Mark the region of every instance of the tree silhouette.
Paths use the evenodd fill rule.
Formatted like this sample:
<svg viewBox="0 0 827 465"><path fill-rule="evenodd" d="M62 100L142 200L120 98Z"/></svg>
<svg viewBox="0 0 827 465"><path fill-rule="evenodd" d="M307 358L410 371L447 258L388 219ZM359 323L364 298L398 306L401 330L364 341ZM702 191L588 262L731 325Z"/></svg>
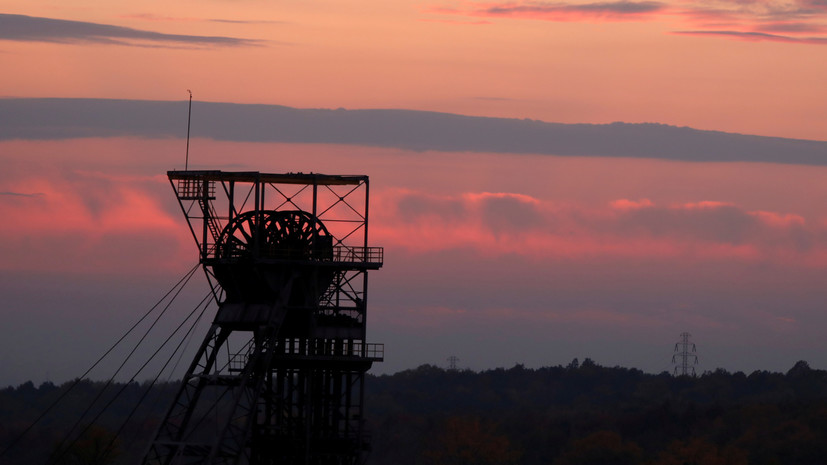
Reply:
<svg viewBox="0 0 827 465"><path fill-rule="evenodd" d="M92 425L86 429L81 437L70 443L56 449L52 455L52 459L48 462L57 465L109 465L114 464L120 454L120 441L109 431L97 425Z"/></svg>
<svg viewBox="0 0 827 465"><path fill-rule="evenodd" d="M437 433L432 447L425 451L424 455L432 465L505 465L516 464L521 454L513 448L508 438L497 433L493 423L489 421L483 421L478 418L458 417L452 417L447 419Z"/></svg>

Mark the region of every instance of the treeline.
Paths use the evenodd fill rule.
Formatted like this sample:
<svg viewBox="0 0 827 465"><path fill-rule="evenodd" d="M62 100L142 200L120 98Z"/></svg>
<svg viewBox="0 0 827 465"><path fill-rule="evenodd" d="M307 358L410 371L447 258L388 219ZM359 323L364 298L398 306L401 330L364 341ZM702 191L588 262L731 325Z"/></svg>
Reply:
<svg viewBox="0 0 827 465"><path fill-rule="evenodd" d="M42 465L47 463L59 465L92 465L135 464L143 454L147 445L177 389L177 383L163 383L154 385L133 383L125 384L76 380L57 385L47 381L36 388L32 382L0 390L0 465Z"/></svg>
<svg viewBox="0 0 827 465"><path fill-rule="evenodd" d="M373 440L368 465L514 464L537 465L612 464L671 465L811 464L824 463L827 452L827 371L811 369L805 362L799 362L786 373L755 372L748 375L717 370L695 377L673 377L667 373L647 374L635 369L600 366L589 359L564 366L530 369L522 366L478 372L444 369L428 365L390 375L369 377L366 381L366 416ZM84 380L56 385L47 382L37 387L30 383L0 390L0 451L15 444L0 457L0 464L137 464L177 388L177 383L108 385ZM18 441L20 434L62 396L60 402Z"/></svg>
<svg viewBox="0 0 827 465"><path fill-rule="evenodd" d="M597 464L705 465L780 464L786 465L827 463L827 371L811 369L806 362L799 362L785 374L757 371L749 375L718 370L695 377L674 377L665 372L654 376L634 369L602 367L587 359L581 364L576 360L567 366L528 369L522 366L481 372L451 371L429 366L371 379L368 390L374 449L369 462L374 465L500 464L551 465Z"/></svg>

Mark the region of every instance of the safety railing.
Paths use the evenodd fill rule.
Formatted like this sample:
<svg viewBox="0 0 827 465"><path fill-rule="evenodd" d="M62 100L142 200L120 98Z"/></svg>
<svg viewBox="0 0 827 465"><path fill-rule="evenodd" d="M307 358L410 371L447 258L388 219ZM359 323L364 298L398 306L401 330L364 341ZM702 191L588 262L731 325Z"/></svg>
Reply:
<svg viewBox="0 0 827 465"><path fill-rule="evenodd" d="M244 369L249 359L249 352L240 352L232 355L228 362L228 370L231 372L242 372Z"/></svg>
<svg viewBox="0 0 827 465"><path fill-rule="evenodd" d="M335 246L332 260L337 262L368 263L383 263L383 256L384 252L383 247L361 247Z"/></svg>
<svg viewBox="0 0 827 465"><path fill-rule="evenodd" d="M342 357L365 358L376 360L382 360L384 357L384 344L380 343L369 343L354 341L346 341L326 340L321 342L321 346L317 345L311 348L303 344L292 344L288 342L284 347L284 356L307 357Z"/></svg>
<svg viewBox="0 0 827 465"><path fill-rule="evenodd" d="M322 342L322 346L315 346L312 350L305 344L300 344L298 340L288 340L283 348L283 356L304 359L324 359L337 358L368 359L374 361L382 361L384 357L384 344L380 343L348 342L329 340ZM227 367L230 372L242 372L249 362L250 355L249 351L231 354Z"/></svg>
<svg viewBox="0 0 827 465"><path fill-rule="evenodd" d="M202 179L179 179L177 182L177 194L180 199L184 200L209 199L215 199L215 181L210 180L205 183Z"/></svg>
<svg viewBox="0 0 827 465"><path fill-rule="evenodd" d="M378 343L365 343L365 355L367 358L378 359L384 359L384 344Z"/></svg>
<svg viewBox="0 0 827 465"><path fill-rule="evenodd" d="M258 254L258 258L284 260L305 260L340 263L367 264L383 264L384 247L368 247L334 246L330 248L291 248L277 245L263 248ZM250 249L246 244L236 243L219 244L213 249L215 258L238 258L250 256Z"/></svg>

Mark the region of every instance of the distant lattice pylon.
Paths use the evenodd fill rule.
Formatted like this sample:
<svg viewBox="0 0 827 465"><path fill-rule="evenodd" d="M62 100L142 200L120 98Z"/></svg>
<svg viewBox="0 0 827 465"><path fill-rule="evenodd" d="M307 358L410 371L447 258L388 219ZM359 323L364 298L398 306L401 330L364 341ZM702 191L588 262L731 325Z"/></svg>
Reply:
<svg viewBox="0 0 827 465"><path fill-rule="evenodd" d="M452 355L450 356L449 356L447 360L449 363L449 370L457 370L457 362L461 361L460 360L457 356Z"/></svg>
<svg viewBox="0 0 827 465"><path fill-rule="evenodd" d="M675 344L672 362L675 365L673 373L676 376L696 376L695 366L699 363L695 344L690 342L691 333L684 332L680 334L680 341Z"/></svg>

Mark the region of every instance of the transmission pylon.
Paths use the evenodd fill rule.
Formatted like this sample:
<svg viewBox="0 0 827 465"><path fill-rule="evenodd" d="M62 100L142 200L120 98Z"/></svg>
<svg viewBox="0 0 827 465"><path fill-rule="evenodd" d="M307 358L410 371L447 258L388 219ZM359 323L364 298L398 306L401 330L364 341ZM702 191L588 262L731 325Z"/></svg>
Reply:
<svg viewBox="0 0 827 465"><path fill-rule="evenodd" d="M680 341L675 344L672 362L675 366L673 372L674 376L696 376L695 365L697 365L699 360L696 351L696 345L690 342L691 333L686 332L680 333Z"/></svg>
<svg viewBox="0 0 827 465"><path fill-rule="evenodd" d="M383 360L383 345L366 343L368 272L383 266L383 248L368 246L368 177L294 173L270 174L256 172L172 171L167 174L197 245L200 259L218 304L216 315L142 463L156 465L211 464L355 465L364 462L369 445L363 417L364 375L374 362Z"/></svg>
<svg viewBox="0 0 827 465"><path fill-rule="evenodd" d="M460 360L457 356L452 355L450 356L449 356L447 360L449 363L449 370L454 371L458 370L457 362L461 361Z"/></svg>

